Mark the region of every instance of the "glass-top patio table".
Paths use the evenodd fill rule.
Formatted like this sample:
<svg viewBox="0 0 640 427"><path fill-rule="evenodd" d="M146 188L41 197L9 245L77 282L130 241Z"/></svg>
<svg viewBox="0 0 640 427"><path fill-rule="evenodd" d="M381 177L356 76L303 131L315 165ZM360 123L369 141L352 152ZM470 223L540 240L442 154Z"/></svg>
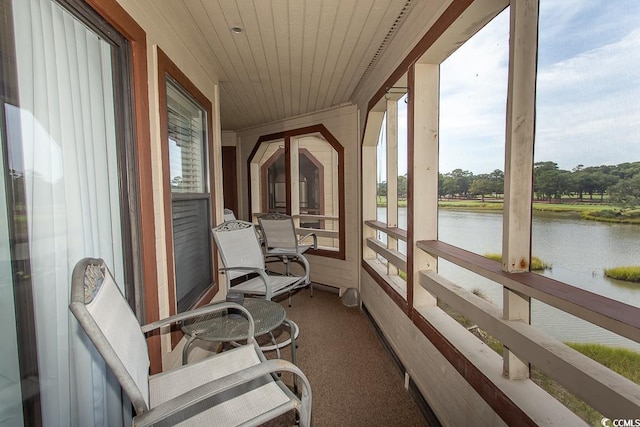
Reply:
<svg viewBox="0 0 640 427"><path fill-rule="evenodd" d="M286 311L279 303L268 300L253 298L245 298L242 306L247 309L253 318L255 326L254 336L258 337L265 334L270 334L272 345L261 346L262 351L276 350L280 358L280 348L292 343L292 362L296 364L296 346L295 339L298 333L297 325L293 322L286 318ZM248 321L243 315L226 311L192 317L183 323L182 331L189 337L183 349L182 359L183 365L186 364L188 351L192 342L198 339L213 342L234 342L246 339L249 326ZM283 342L278 343L272 333L276 328L284 324L290 328L290 338Z"/></svg>

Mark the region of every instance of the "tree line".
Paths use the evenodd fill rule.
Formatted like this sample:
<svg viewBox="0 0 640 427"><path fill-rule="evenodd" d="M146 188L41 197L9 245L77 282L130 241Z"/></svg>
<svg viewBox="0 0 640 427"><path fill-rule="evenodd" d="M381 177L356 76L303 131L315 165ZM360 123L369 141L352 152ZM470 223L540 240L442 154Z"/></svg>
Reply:
<svg viewBox="0 0 640 427"><path fill-rule="evenodd" d="M578 165L570 171L561 169L553 161L535 162L533 171L534 177L533 193L536 200L552 201L567 197L582 201L587 197L592 201L595 195L602 201L606 195L609 203L626 208L640 207L640 162L628 162L615 165L590 166ZM439 197L444 198L480 198L484 201L485 197L503 198L504 189L504 172L498 169L490 173L476 175L469 171L456 169L448 173L439 174ZM407 197L407 178L406 174L398 177L398 197L402 199ZM386 182L380 182L378 186L378 196L386 196Z"/></svg>

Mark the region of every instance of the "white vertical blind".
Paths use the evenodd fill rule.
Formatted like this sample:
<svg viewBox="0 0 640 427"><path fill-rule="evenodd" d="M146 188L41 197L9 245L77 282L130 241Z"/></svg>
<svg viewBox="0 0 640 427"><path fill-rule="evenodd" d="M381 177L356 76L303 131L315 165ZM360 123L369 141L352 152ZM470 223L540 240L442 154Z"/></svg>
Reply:
<svg viewBox="0 0 640 427"><path fill-rule="evenodd" d="M45 425L112 426L122 425L122 406L119 385L107 371L103 361L78 327L68 309L71 273L74 265L83 256L103 257L119 281L123 284L123 265L111 61L111 47L67 12L50 0L22 0L13 2L13 7L18 75L19 107L8 108L9 147L21 147L26 193L25 213L29 236L29 248L43 420Z"/></svg>

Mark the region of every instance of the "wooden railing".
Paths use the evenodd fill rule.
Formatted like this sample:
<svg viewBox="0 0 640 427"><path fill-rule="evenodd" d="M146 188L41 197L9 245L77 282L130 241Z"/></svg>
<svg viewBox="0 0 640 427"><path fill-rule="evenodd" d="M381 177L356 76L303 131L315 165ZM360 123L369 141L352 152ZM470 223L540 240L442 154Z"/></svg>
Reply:
<svg viewBox="0 0 640 427"><path fill-rule="evenodd" d="M367 238L366 241L367 246L402 271L407 271L407 256L396 249L389 249L384 242L374 238ZM383 223L379 221L365 221L365 224L375 230L383 232L389 237L402 241L407 242L407 231L399 228L389 228Z"/></svg>
<svg viewBox="0 0 640 427"><path fill-rule="evenodd" d="M502 271L500 263L440 241L419 241L416 246L435 257L439 257L491 280L511 290L516 291L529 297L540 301L635 341L640 343L640 308L629 305L544 276L529 272L519 273L509 273Z"/></svg>
<svg viewBox="0 0 640 427"><path fill-rule="evenodd" d="M533 365L594 408L604 414L612 414L620 418L636 419L640 413L640 386L576 351L525 322L517 320L505 320L503 311L497 307L445 278L434 271L420 271L418 285L464 316L501 342L519 358ZM434 257L443 259L499 284L506 289L537 300L636 342L640 342L640 308L623 303L531 272L517 273L504 272L500 263L440 241L418 241L415 246ZM364 240L367 247L401 269L406 269L407 257L397 251L388 249L382 241L371 237ZM366 226L399 240L407 241L406 231L395 228L387 228L384 223L377 221L365 221ZM426 318L430 317L428 312L441 309L435 306L424 308Z"/></svg>

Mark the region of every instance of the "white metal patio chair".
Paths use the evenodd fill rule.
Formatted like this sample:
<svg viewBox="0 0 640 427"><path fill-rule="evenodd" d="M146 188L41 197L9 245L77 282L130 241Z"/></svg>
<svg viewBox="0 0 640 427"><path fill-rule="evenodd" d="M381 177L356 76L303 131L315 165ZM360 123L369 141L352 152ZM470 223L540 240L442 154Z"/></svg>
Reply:
<svg viewBox="0 0 640 427"><path fill-rule="evenodd" d="M259 225L261 229L267 255L278 255L282 253L293 253L303 254L308 250L312 248L317 250L317 237L315 233L311 232L298 239L293 219L291 216L278 213L266 213L257 216ZM313 239L311 244L304 244L302 243L309 238Z"/></svg>
<svg viewBox="0 0 640 427"><path fill-rule="evenodd" d="M266 360L254 339L254 323L248 311L240 305L228 302L204 307L184 313L141 327L103 260L86 258L78 262L73 272L70 309L119 381L135 408L134 426L165 425L212 426L259 425L293 409L297 411L301 426L309 426L311 413L311 391L307 378L296 366L285 360ZM190 317L229 308L241 311L249 320L247 344L194 363L154 375L148 375L150 363L144 334ZM279 380L276 372L292 372L302 386L300 398Z"/></svg>
<svg viewBox="0 0 640 427"><path fill-rule="evenodd" d="M266 213L257 216L259 226L264 244L264 253L267 258L276 258L284 263L285 267L285 275L291 275L290 269L291 253L295 253L298 257L304 257L303 253L312 248L317 250L317 237L315 233L308 233L299 239L296 231L294 222L291 216L278 213ZM303 242L309 238L313 239L311 244L303 244ZM313 287L311 287L311 297L313 294Z"/></svg>
<svg viewBox="0 0 640 427"><path fill-rule="evenodd" d="M243 221L236 220L225 222L211 230L224 266L221 271L225 272L227 292L231 290L268 299L284 294L289 294L289 307L291 303L291 292L299 288L309 285L309 264L305 257L295 252L282 252L287 256L300 262L304 270L304 274L300 276L292 275L278 275L272 274L266 270L264 256L253 224Z"/></svg>

